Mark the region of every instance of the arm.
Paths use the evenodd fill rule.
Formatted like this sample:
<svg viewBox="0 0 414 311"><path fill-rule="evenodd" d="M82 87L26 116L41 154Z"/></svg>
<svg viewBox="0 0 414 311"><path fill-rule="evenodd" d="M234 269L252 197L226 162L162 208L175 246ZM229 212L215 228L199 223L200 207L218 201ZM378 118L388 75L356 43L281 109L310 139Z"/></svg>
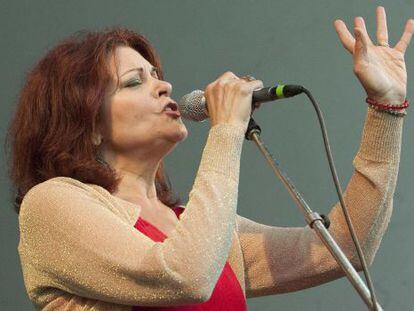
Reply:
<svg viewBox="0 0 414 311"><path fill-rule="evenodd" d="M21 258L24 276L29 295L33 301L44 286L53 287L82 297L125 305L172 305L198 303L209 299L227 259L235 226L240 158L245 129L229 124L223 124L211 127L198 172L187 205L174 231L163 243L155 242L118 218L95 196L88 190L50 180L33 187L24 198L19 216L20 238L18 249Z"/></svg>
<svg viewBox="0 0 414 311"><path fill-rule="evenodd" d="M237 215L237 223L244 255L246 274L246 295L251 297L291 291L317 285L334 279L343 275L333 258L310 228L280 228L259 224ZM369 107L360 149L353 162L355 170L344 194L344 199L368 262L371 263L388 224L392 210L392 199L397 178L401 144L402 119L384 112L378 112ZM393 105L400 105L406 97L407 74L404 59L404 55L414 31L414 20L408 20L399 42L392 49L388 44L388 34L384 7L379 6L376 10L377 24L377 45L373 44L368 34L362 17L355 17L354 22L354 38L342 20L335 20L334 25L342 44L353 57L353 71L361 83L368 97L384 104ZM330 212L331 226L329 230L333 237L358 269L360 265L356 257L341 208L338 203Z"/></svg>
<svg viewBox="0 0 414 311"><path fill-rule="evenodd" d="M335 279L345 275L342 270L316 234L309 226L302 228L283 228L264 225L237 215L237 228L244 257L246 285L246 297L253 297L262 296L293 291L315 286ZM360 148L353 162L354 172L344 194L344 199L367 262L371 264L377 251L383 235L387 227L392 211L392 199L397 179L403 119L373 110L369 107ZM329 231L356 269L362 270L340 206L338 202L329 213L331 224Z"/></svg>

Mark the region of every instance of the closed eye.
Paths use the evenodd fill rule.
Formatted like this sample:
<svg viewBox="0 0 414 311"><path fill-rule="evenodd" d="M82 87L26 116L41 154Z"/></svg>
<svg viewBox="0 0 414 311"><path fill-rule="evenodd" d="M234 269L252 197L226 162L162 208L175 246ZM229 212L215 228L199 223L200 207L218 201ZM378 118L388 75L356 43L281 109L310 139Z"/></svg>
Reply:
<svg viewBox="0 0 414 311"><path fill-rule="evenodd" d="M141 84L143 83L139 80L131 80L124 84L124 87L133 87Z"/></svg>

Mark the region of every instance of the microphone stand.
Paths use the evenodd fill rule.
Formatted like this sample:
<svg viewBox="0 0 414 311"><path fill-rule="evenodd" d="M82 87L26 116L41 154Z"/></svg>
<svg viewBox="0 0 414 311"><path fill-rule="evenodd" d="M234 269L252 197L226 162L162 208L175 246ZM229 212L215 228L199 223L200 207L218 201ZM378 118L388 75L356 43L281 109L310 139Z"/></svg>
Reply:
<svg viewBox="0 0 414 311"><path fill-rule="evenodd" d="M309 226L316 231L317 234L341 267L352 284L370 310L378 310L382 311L383 310L380 305L376 302L376 309L374 307L370 292L346 256L332 237L327 229L329 228L330 222L327 216L318 214L317 212L313 212L284 172L280 168L277 162L272 157L272 156L262 142L260 137L261 129L251 117L249 123L245 136L246 140L254 140L259 149L265 157L267 161L270 165L274 172L279 178L285 186L295 202L301 209Z"/></svg>

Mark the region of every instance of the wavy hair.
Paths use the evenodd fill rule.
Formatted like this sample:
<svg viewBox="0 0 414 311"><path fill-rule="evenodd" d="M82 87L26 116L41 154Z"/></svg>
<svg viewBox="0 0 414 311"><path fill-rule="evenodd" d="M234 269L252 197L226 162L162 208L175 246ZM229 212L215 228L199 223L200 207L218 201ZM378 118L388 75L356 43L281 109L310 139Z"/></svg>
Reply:
<svg viewBox="0 0 414 311"><path fill-rule="evenodd" d="M57 176L71 177L85 183L97 184L112 193L117 190L121 178L112 168L97 160L98 148L92 141L97 128L103 106L109 95L108 90L113 81L108 59L113 56L116 46L129 46L141 54L146 60L159 69L159 78L163 79L160 59L150 42L142 35L122 27L114 27L101 31L80 31L63 40L43 57L28 74L18 98L17 106L7 132L5 146L9 177L12 180L15 212L19 213L22 200L28 190L37 184ZM173 194L170 182L162 161L156 174L155 184L158 198L165 204L171 207L180 203L180 199Z"/></svg>

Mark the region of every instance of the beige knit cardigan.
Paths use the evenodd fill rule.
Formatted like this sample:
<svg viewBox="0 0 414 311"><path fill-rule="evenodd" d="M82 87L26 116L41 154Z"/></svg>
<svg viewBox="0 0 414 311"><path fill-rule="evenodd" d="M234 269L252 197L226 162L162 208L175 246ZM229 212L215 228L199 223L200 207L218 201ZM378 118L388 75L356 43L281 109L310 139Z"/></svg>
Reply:
<svg viewBox="0 0 414 311"><path fill-rule="evenodd" d="M136 305L151 306L193 304L208 300L226 262L229 262L247 298L294 291L314 286L343 276L342 271L315 233L308 226L291 228L271 226L258 223L237 214L237 206L240 160L245 129L229 124L219 124L210 129L197 174L188 201L175 229L163 242L155 242L133 227L140 214L141 207L116 197L100 186L84 183L68 177L56 177L34 186L24 197L19 216L20 239L18 249L27 293L36 308L43 310L129 310ZM368 108L360 147L353 161L354 172L343 196L368 263L372 263L390 219L399 165L403 119ZM329 231L359 271L360 267L339 203L329 213L331 224Z"/></svg>

